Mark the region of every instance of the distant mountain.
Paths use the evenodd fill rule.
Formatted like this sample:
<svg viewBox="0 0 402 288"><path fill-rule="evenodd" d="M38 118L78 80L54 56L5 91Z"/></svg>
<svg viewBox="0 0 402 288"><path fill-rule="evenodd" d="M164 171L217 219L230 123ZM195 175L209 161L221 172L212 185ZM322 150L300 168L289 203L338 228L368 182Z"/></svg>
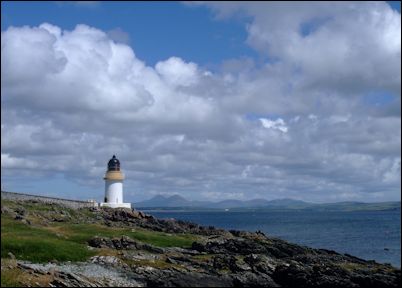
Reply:
<svg viewBox="0 0 402 288"><path fill-rule="evenodd" d="M209 208L221 209L232 208L249 208L272 207L304 207L309 206L314 204L304 202L299 200L287 199L280 199L269 201L265 199L254 199L245 201L237 200L225 200L217 202L205 201L192 201L188 200L183 197L178 195L168 196L157 195L150 199L142 202L134 203L135 207L170 207L186 207Z"/></svg>
<svg viewBox="0 0 402 288"><path fill-rule="evenodd" d="M285 199L277 199L269 201L268 200L269 204L264 207L269 207L273 209L302 209L314 206L317 204L301 201L302 200L298 200L283 198Z"/></svg>
<svg viewBox="0 0 402 288"><path fill-rule="evenodd" d="M304 207L309 206L314 204L308 203L303 201L290 199L278 199L269 201L265 199L253 199L245 201L237 200L225 200L215 203L211 204L210 208L257 208L266 207L289 208Z"/></svg>
<svg viewBox="0 0 402 288"><path fill-rule="evenodd" d="M363 202L342 202L332 203L316 204L288 198L271 200L261 199L254 199L245 201L237 200L225 200L217 202L205 201L190 201L181 196L177 195L169 196L157 195L150 199L142 202L133 203L134 207L141 208L185 208L190 210L194 208L211 209L247 209L270 210L301 210L324 211L354 211L377 210L401 210L401 202L361 203Z"/></svg>
<svg viewBox="0 0 402 288"><path fill-rule="evenodd" d="M318 204L308 208L318 211L366 211L371 210L369 211L380 210L401 210L401 201L390 202L367 203L359 202L342 202L332 203Z"/></svg>
<svg viewBox="0 0 402 288"><path fill-rule="evenodd" d="M210 206L212 202L204 201L190 201L181 196L177 195L169 196L157 195L150 199L145 201L134 203L135 207L170 207L168 208L175 207L208 207Z"/></svg>

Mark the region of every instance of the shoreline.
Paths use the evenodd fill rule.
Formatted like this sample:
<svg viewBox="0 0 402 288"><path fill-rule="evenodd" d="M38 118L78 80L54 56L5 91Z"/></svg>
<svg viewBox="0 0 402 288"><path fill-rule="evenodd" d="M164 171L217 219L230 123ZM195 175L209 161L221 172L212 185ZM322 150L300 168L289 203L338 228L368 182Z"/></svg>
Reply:
<svg viewBox="0 0 402 288"><path fill-rule="evenodd" d="M229 230L201 225L188 221L158 218L139 210L103 208L88 208L72 209L62 205L37 201L14 201L2 199L2 286L31 286L37 282L42 286L70 287L95 286L102 287L119 286L119 283L133 287L196 287L200 285L212 287L312 287L327 287L331 284L337 287L399 287L401 272L399 268L326 249L317 249L276 238L259 231ZM108 278L103 277L105 269L109 271Z"/></svg>

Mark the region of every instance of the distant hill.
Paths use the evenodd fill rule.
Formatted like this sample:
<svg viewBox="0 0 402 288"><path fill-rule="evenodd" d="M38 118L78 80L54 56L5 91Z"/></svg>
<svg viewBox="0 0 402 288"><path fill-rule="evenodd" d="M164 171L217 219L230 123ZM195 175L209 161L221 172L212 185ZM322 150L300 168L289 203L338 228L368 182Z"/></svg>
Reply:
<svg viewBox="0 0 402 288"><path fill-rule="evenodd" d="M247 209L270 210L301 210L324 211L354 211L377 210L397 210L401 208L401 201L391 202L369 203L357 202L342 202L318 204L306 202L300 200L286 199L288 198L271 200L261 199L254 199L245 201L237 200L223 200L218 202L206 201L194 201L188 200L181 196L177 195L169 196L157 195L150 199L142 202L133 203L134 207L139 208L184 208L189 210L194 209Z"/></svg>
<svg viewBox="0 0 402 288"><path fill-rule="evenodd" d="M298 205L302 204L305 205L309 203L301 201L289 199L281 199L270 201L263 199L255 199L246 201L236 200L225 200L217 202L205 201L194 201L188 200L181 196L177 195L169 196L158 195L148 200L136 203L135 204L136 207L186 207L209 208L221 209L232 208L254 208L272 206L285 206Z"/></svg>
<svg viewBox="0 0 402 288"><path fill-rule="evenodd" d="M203 201L190 201L181 196L177 195L169 196L167 197L162 195L158 195L146 201L134 203L135 207L170 207L168 208L175 207L209 207L209 205L213 202Z"/></svg>
<svg viewBox="0 0 402 288"><path fill-rule="evenodd" d="M278 208L290 208L303 207L307 207L314 204L298 200L288 199L278 199L269 201L265 199L255 199L251 200L244 201L238 200L224 200L216 203L212 202L209 208L219 208L223 209L228 208L261 208L265 207Z"/></svg>
<svg viewBox="0 0 402 288"><path fill-rule="evenodd" d="M318 204L312 207L307 208L322 211L357 211L390 210L401 210L401 202L396 201L394 202L382 202L374 203L352 202L344 202L332 203Z"/></svg>

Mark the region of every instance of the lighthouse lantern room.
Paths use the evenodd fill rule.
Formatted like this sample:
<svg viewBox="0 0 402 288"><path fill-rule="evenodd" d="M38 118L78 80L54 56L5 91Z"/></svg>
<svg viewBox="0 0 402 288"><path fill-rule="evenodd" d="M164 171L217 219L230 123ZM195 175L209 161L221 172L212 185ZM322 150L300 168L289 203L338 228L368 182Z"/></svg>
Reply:
<svg viewBox="0 0 402 288"><path fill-rule="evenodd" d="M106 173L104 177L105 183L105 194L104 203L101 203L100 206L115 208L131 208L131 203L123 203L123 184L124 176L120 169L120 162L114 154L112 158L108 163L108 168Z"/></svg>

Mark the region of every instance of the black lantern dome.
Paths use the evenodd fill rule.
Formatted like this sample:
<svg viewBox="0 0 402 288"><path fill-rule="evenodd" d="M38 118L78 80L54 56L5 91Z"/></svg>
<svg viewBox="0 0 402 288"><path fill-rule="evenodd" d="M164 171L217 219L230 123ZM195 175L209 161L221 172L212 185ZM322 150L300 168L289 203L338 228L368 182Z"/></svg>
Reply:
<svg viewBox="0 0 402 288"><path fill-rule="evenodd" d="M115 157L117 156L113 155L112 159L109 160L108 165L108 171L120 171L120 161Z"/></svg>

